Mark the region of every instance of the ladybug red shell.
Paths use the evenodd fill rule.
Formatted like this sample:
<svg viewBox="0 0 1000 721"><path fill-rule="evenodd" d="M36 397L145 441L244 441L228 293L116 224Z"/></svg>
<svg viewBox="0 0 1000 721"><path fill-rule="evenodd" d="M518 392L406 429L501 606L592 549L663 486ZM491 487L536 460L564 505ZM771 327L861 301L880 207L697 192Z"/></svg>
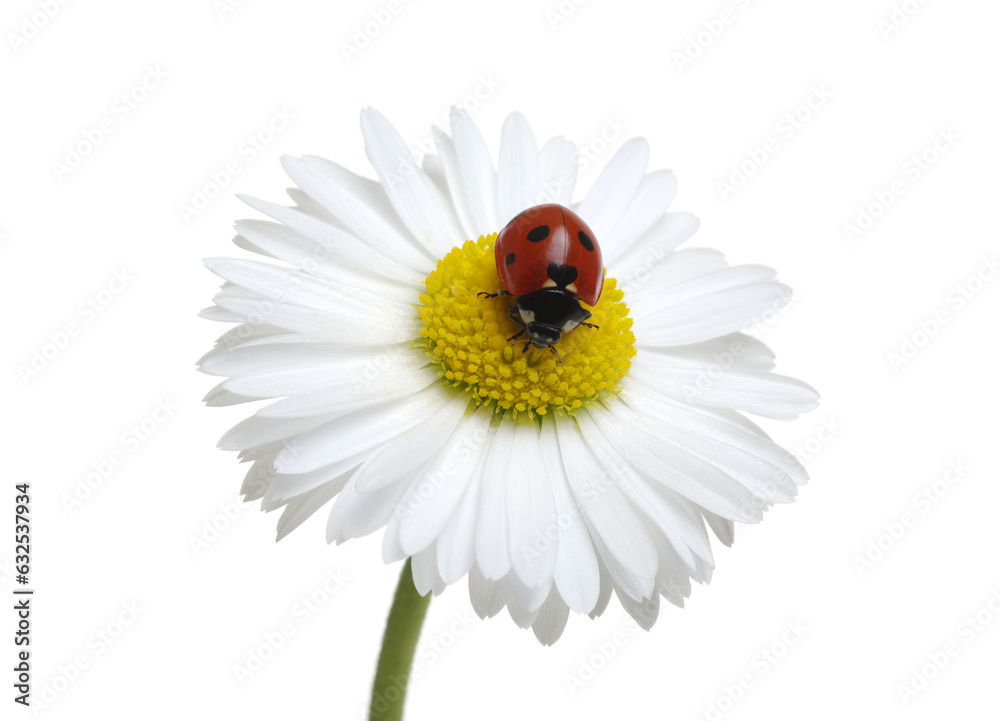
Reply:
<svg viewBox="0 0 1000 721"><path fill-rule="evenodd" d="M507 340L514 340L527 332L528 338L523 350L527 351L529 347L546 348L559 355L552 346L560 340L563 334L581 325L592 328L598 327L586 321L592 314L580 305L580 301L592 306L596 304L602 292L605 273L601 251L593 232L575 212L561 205L547 204L530 208L512 219L499 233L495 246L495 256L498 273L504 288L494 293L481 292L480 296L495 297L502 295L516 295L516 302L509 310L510 320L523 329Z"/></svg>
<svg viewBox="0 0 1000 721"><path fill-rule="evenodd" d="M545 204L530 208L513 218L501 231L495 245L496 265L503 285L512 295L519 296L546 288L556 288L570 292L583 302L591 306L596 304L601 294L604 280L604 270L602 254L593 232L576 212L557 204Z"/></svg>

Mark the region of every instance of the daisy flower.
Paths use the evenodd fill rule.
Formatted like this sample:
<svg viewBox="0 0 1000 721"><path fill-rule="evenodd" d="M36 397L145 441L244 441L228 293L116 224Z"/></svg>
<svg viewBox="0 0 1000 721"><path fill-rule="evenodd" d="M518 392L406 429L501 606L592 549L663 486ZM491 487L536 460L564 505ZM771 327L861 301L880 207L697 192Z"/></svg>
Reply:
<svg viewBox="0 0 1000 721"><path fill-rule="evenodd" d="M772 373L773 355L763 343L741 332L787 303L789 292L764 265L729 266L718 251L679 248L699 227L691 213L667 211L677 189L670 170L647 171L649 147L641 137L622 144L581 200L573 202L578 160L573 144L560 136L539 145L523 115L511 114L503 124L496 166L478 129L461 110L452 110L450 134L433 129L437 152L416 163L402 137L380 113L369 109L361 113L361 130L376 182L319 157L282 158L283 167L297 187L289 190L294 207L244 197L248 205L272 219L238 221L236 244L271 260L211 258L207 267L226 282L204 317L236 324L201 362L203 371L226 378L205 397L210 406L274 399L224 435L219 445L251 463L241 493L267 511L283 508L278 525L279 540L328 503L327 542L338 542L383 530L383 561L411 559L413 583L421 596L436 594L467 576L472 606L484 619L506 608L516 624L551 645L563 631L570 611L597 617L614 595L643 628L655 622L661 597L680 607L693 581L708 582L714 565L708 529L725 545L733 542L734 522L755 523L773 503L791 502L807 475L800 463L743 414L788 420L817 406L817 393L800 381ZM590 320L597 327L568 330L551 352L508 342L519 329L508 315L513 298L480 296L501 288L493 248L498 232L521 211L545 202L570 207L590 226L603 252L607 276Z"/></svg>

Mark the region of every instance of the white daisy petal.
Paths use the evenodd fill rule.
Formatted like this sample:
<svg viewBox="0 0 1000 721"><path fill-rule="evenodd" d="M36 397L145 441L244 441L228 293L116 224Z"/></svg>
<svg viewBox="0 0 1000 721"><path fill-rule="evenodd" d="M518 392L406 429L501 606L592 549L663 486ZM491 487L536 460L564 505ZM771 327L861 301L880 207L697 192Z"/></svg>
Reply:
<svg viewBox="0 0 1000 721"><path fill-rule="evenodd" d="M223 386L225 381L212 388L202 399L208 407L223 407L253 401L259 399L252 397L239 395L226 390Z"/></svg>
<svg viewBox="0 0 1000 721"><path fill-rule="evenodd" d="M747 429L758 436L767 440L772 440L770 436L758 425L742 413L731 409L717 409L712 409L713 413Z"/></svg>
<svg viewBox="0 0 1000 721"><path fill-rule="evenodd" d="M505 578L510 592L510 601L507 607L514 617L520 611L519 617L528 621L518 623L523 628L530 627L549 594L552 584L551 577L537 587L530 587L524 584L516 574L512 573Z"/></svg>
<svg viewBox="0 0 1000 721"><path fill-rule="evenodd" d="M335 478L326 484L315 489L310 493L301 496L289 502L280 516L277 526L277 535L276 540L281 540L310 517L313 513L332 499L341 489L343 484L341 478Z"/></svg>
<svg viewBox="0 0 1000 721"><path fill-rule="evenodd" d="M374 490L362 493L357 490L357 473L355 473L337 497L328 519L326 534L327 542L340 543L350 538L362 537L378 530L387 524L407 486L406 481L399 481Z"/></svg>
<svg viewBox="0 0 1000 721"><path fill-rule="evenodd" d="M331 413L355 406L369 404L414 393L428 386L437 379L437 372L427 366L427 359L407 349L406 353L394 355L381 355L364 351L345 352L319 360L314 359L290 360L280 366L263 367L234 374L226 384L226 388L233 392L260 398L290 396L259 411L263 417L293 417Z"/></svg>
<svg viewBox="0 0 1000 721"><path fill-rule="evenodd" d="M676 305L701 298L707 295L757 284L766 284L774 280L775 274L773 270L764 266L754 265L742 265L740 266L725 266L685 279L675 278L670 287L656 292L648 283L637 290L633 296L633 303L640 308L640 316L659 314Z"/></svg>
<svg viewBox="0 0 1000 721"><path fill-rule="evenodd" d="M342 353L337 357L316 361L289 362L279 368L264 368L235 375L225 385L231 391L261 398L291 396L260 410L261 415L268 417L293 417L335 412L358 401L373 402L420 390L436 380L437 374L426 367L426 359L411 353L386 365L388 370L367 377L366 369L367 353Z"/></svg>
<svg viewBox="0 0 1000 721"><path fill-rule="evenodd" d="M374 292L386 294L393 300L412 298L414 290L423 287L422 277L411 269L373 250L370 245L331 227L325 236L314 240L282 224L263 220L239 220L235 225L237 232L274 257L302 269L306 272L343 284L348 284Z"/></svg>
<svg viewBox="0 0 1000 721"><path fill-rule="evenodd" d="M702 529L694 524L684 511L662 489L640 477L614 449L601 433L599 425L595 423L591 413L581 414L579 420L581 429L588 444L599 458L603 467L616 469L615 481L617 486L639 511L648 517L652 525L667 538L687 567L693 570L696 566L693 549L702 555L712 556L710 547Z"/></svg>
<svg viewBox="0 0 1000 721"><path fill-rule="evenodd" d="M570 609L553 588L531 627L537 639L544 645L549 646L555 643L562 634L567 622Z"/></svg>
<svg viewBox="0 0 1000 721"><path fill-rule="evenodd" d="M695 558L697 566L696 572L690 574L691 578L700 583L709 583L715 564L713 556L709 554L703 556L696 554ZM684 509L695 524L700 528L707 538L708 531L704 526L703 517L701 513L704 509L697 504L676 494L673 494L676 502Z"/></svg>
<svg viewBox="0 0 1000 721"><path fill-rule="evenodd" d="M613 268L614 274L623 289L637 289L650 283L652 270L663 264L674 261L676 257L692 251L674 252L677 247L692 236L698 229L700 222L692 213L672 212L664 215L629 247L624 247L619 250L611 249L615 256L609 267ZM664 287L668 283L653 282L660 287Z"/></svg>
<svg viewBox="0 0 1000 721"><path fill-rule="evenodd" d="M355 346L327 342L278 329L275 333L250 338L244 341L234 337L225 347L221 344L199 361L202 371L214 375L233 376L243 373L268 368L281 368L286 363L292 363L329 360L331 356L344 352L359 351Z"/></svg>
<svg viewBox="0 0 1000 721"><path fill-rule="evenodd" d="M354 286L346 286L312 276L301 271L286 269L266 263L223 258L205 259L206 266L213 272L232 283L256 293L261 297L325 311L349 314L358 317L372 316L386 322L393 322L397 320L410 321L413 317L413 302L417 300L414 292L407 303L389 300L384 293L373 293Z"/></svg>
<svg viewBox="0 0 1000 721"><path fill-rule="evenodd" d="M359 469L356 480L358 491L367 492L385 486L412 472L432 457L449 438L465 414L466 403L460 399L444 403L431 419L397 435L376 453Z"/></svg>
<svg viewBox="0 0 1000 721"><path fill-rule="evenodd" d="M788 479L804 481L807 476L805 470L795 456L774 443L719 415L708 409L683 403L662 395L654 378L637 376L629 386L628 404L637 410L638 414L661 422L666 426L671 426L685 438L685 447L695 452L694 448L701 448L704 454L714 459L733 458L734 454L739 454L743 472L756 468L755 459L781 471ZM718 446L711 451L705 451L702 438L708 443ZM790 484L787 490L794 491Z"/></svg>
<svg viewBox="0 0 1000 721"><path fill-rule="evenodd" d="M573 611L580 613L590 613L597 603L600 590L600 571L597 556L589 532L578 505L572 496L561 457L554 424L544 424L541 430L541 448L548 473L557 510L555 522L559 530L556 565L553 570L553 576L560 595Z"/></svg>
<svg viewBox="0 0 1000 721"><path fill-rule="evenodd" d="M507 424L500 424L493 431L487 447L482 480L482 490L476 540L476 551L477 565L485 577L492 580L499 580L509 572L511 566L509 552L506 491L507 479L507 464L515 459L514 440L514 428Z"/></svg>
<svg viewBox="0 0 1000 721"><path fill-rule="evenodd" d="M656 591L674 605L683 608L685 599L690 596L692 587L691 582L692 577L690 569L683 563L673 547L665 537L657 536L656 540L660 564L657 572L656 583Z"/></svg>
<svg viewBox="0 0 1000 721"><path fill-rule="evenodd" d="M655 288L670 289L675 285L729 267L720 251L703 248L688 248L659 254L650 252L645 255L645 263L633 263L627 269L632 278L630 300L634 300L634 296L655 295ZM683 235L690 229L689 224L682 219L676 219L674 223L676 233ZM623 263L628 265L630 260L635 260L636 248L625 255ZM669 213L660 221L660 225L669 224L667 220L674 220L678 214Z"/></svg>
<svg viewBox="0 0 1000 721"><path fill-rule="evenodd" d="M274 402L257 412L263 417L288 418L333 414L341 415L377 405L385 401L402 398L425 389L437 380L437 374L428 368L419 368L406 373L386 377L375 387L357 386L348 382L337 386L303 391L284 399ZM321 378L309 374L304 378L296 378L290 382L306 384L322 382ZM287 377L280 379L285 383L290 381Z"/></svg>
<svg viewBox="0 0 1000 721"><path fill-rule="evenodd" d="M555 137L546 142L539 154L540 189L538 195L531 204L554 203L568 206L571 202L577 176L578 159L576 146L564 137Z"/></svg>
<svg viewBox="0 0 1000 721"><path fill-rule="evenodd" d="M727 546L731 546L735 539L735 531L733 521L721 517L701 508L701 513L709 526L720 541Z"/></svg>
<svg viewBox="0 0 1000 721"><path fill-rule="evenodd" d="M354 455L334 464L304 474L281 474L272 472L262 506L264 510L272 510L284 505L292 499L307 493L335 479L340 479L339 492L348 481L354 470L365 458L361 453Z"/></svg>
<svg viewBox="0 0 1000 721"><path fill-rule="evenodd" d="M223 322L234 322L238 323L243 321L243 317L237 313L225 309L217 306L211 306L200 311L199 316L207 320Z"/></svg>
<svg viewBox="0 0 1000 721"><path fill-rule="evenodd" d="M577 210L603 244L604 237L613 238L616 223L621 219L636 193L642 181L649 157L649 145L643 138L634 138L621 146L601 173Z"/></svg>
<svg viewBox="0 0 1000 721"><path fill-rule="evenodd" d="M659 610L659 594L653 595L649 598L637 600L632 598L621 589L616 587L615 592L627 613L636 621L640 628L648 631L652 628L658 616Z"/></svg>
<svg viewBox="0 0 1000 721"><path fill-rule="evenodd" d="M412 235L431 258L439 257L461 239L461 230L448 222L451 214L442 209L442 200L431 182L417 165L404 140L385 118L375 110L367 109L361 114L361 125L367 154L393 207Z"/></svg>
<svg viewBox="0 0 1000 721"><path fill-rule="evenodd" d="M779 282L749 282L742 285L706 293L667 307L661 302L635 304L638 308L634 321L633 330L645 346L666 346L690 344L735 332L758 323L769 313L775 312L785 306L790 298L790 290Z"/></svg>
<svg viewBox="0 0 1000 721"><path fill-rule="evenodd" d="M449 225L465 231L466 227L455 205L448 182L443 162L439 156L427 153L422 159L422 168L432 184L435 195L441 199L444 211L448 214ZM465 239L466 233L462 232L458 243Z"/></svg>
<svg viewBox="0 0 1000 721"><path fill-rule="evenodd" d="M400 522L400 543L405 553L412 554L427 547L442 531L480 465L491 417L487 412L473 412L466 415L441 448L418 472L400 503L402 515Z"/></svg>
<svg viewBox="0 0 1000 721"><path fill-rule="evenodd" d="M244 195L237 195L241 200L251 207L285 225L312 241L322 248L328 248L348 261L353 260L366 270L382 273L388 277L400 277L405 280L412 280L412 276L406 273L405 268L411 268L418 272L433 269L433 263L426 255L415 247L413 242L385 231L381 237L376 230L366 235L356 236L338 228L323 219L308 215L302 211ZM398 269L401 264L405 270Z"/></svg>
<svg viewBox="0 0 1000 721"><path fill-rule="evenodd" d="M610 575L605 565L600 565L600 590L597 602L592 611L588 614L591 619L595 618L603 614L607 607L613 592L613 583Z"/></svg>
<svg viewBox="0 0 1000 721"><path fill-rule="evenodd" d="M361 177L337 164L315 156L300 158L282 156L281 163L287 174L304 192L349 231L355 239L364 239L364 243L390 259L408 257L418 261L419 246L415 245L407 230L392 210L392 206L384 190L379 184Z"/></svg>
<svg viewBox="0 0 1000 721"><path fill-rule="evenodd" d="M254 415L239 423L222 436L219 442L219 447L225 450L236 450L243 451L275 442L293 438L315 427L323 418L272 419Z"/></svg>
<svg viewBox="0 0 1000 721"><path fill-rule="evenodd" d="M570 421L556 423L559 446L569 485L590 529L594 544L613 578L632 595L641 598L651 594L657 565L655 548L641 521L620 490L613 469L604 468L593 455L580 432Z"/></svg>
<svg viewBox="0 0 1000 721"><path fill-rule="evenodd" d="M609 235L600 239L602 250L606 247L604 260L607 266L614 267L617 259L630 248L665 214L677 191L677 180L673 173L666 169L648 174L643 177L635 194Z"/></svg>
<svg viewBox="0 0 1000 721"><path fill-rule="evenodd" d="M214 347L200 358L196 363L199 368L211 358L244 343L279 335L289 335L287 331L278 327L260 324L241 323L222 335L215 343Z"/></svg>
<svg viewBox="0 0 1000 721"><path fill-rule="evenodd" d="M407 555L402 546L399 535L401 522L403 518L402 508L398 504L385 529L382 540L382 558L384 563L391 563L405 559Z"/></svg>
<svg viewBox="0 0 1000 721"><path fill-rule="evenodd" d="M526 629L532 627L540 613L540 607L532 610L528 610L512 600L507 605L508 612L511 618L519 628Z"/></svg>
<svg viewBox="0 0 1000 721"><path fill-rule="evenodd" d="M269 297L263 293L237 282L233 282L226 279L222 284L219 290L213 298L248 298L263 299ZM210 258L206 258L204 262L207 268L211 271L213 262L218 261L224 265L228 263L258 263L257 261L248 261L240 259L222 258L216 259ZM280 270L289 270L269 263L259 263L259 265L266 267L274 268ZM273 292L272 288L268 287L267 292L269 295Z"/></svg>
<svg viewBox="0 0 1000 721"><path fill-rule="evenodd" d="M253 322L260 321L308 336L354 345L383 345L399 343L417 337L421 331L419 319L399 319L392 314L380 314L377 308L360 309L353 315L318 310L280 301L230 298L218 300L219 305L233 314L238 321Z"/></svg>
<svg viewBox="0 0 1000 721"><path fill-rule="evenodd" d="M241 235L238 235L233 238L232 242L239 248L271 258L275 259L279 259L278 256L256 243Z"/></svg>
<svg viewBox="0 0 1000 721"><path fill-rule="evenodd" d="M558 527L556 523L556 505L539 442L538 430L533 425L522 423L515 428L514 445L521 450L508 466L506 492L509 551L513 575L529 588L537 588L551 579L558 552Z"/></svg>
<svg viewBox="0 0 1000 721"><path fill-rule="evenodd" d="M453 141L444 131L435 126L432 129L432 135L438 152L442 170L451 200L462 228L466 237L470 239L477 237L480 233L476 230L473 211L470 205L468 190L464 185L458 160Z"/></svg>
<svg viewBox="0 0 1000 721"><path fill-rule="evenodd" d="M657 372L668 374L676 370L692 370L702 371L709 369L712 376L719 370L729 369L753 372L768 372L774 367L775 356L769 347L758 339L743 333L733 333L693 344L668 347L649 348L637 358L639 364L643 367L649 366Z"/></svg>
<svg viewBox="0 0 1000 721"><path fill-rule="evenodd" d="M427 389L407 398L388 402L327 421L299 435L295 442L280 452L275 461L275 468L281 473L303 473L338 461L361 450L374 448L402 432L410 429L432 416L441 406L440 394ZM274 422L303 423L310 419L274 419Z"/></svg>
<svg viewBox="0 0 1000 721"><path fill-rule="evenodd" d="M497 177L486 144L478 130L465 111L454 106L449 115L451 133L466 199L475 236L500 231L500 224L496 205Z"/></svg>
<svg viewBox="0 0 1000 721"><path fill-rule="evenodd" d="M260 500L266 493L269 480L273 475L273 469L272 464L276 452L252 463L250 468L245 475L240 490L240 494L245 502Z"/></svg>
<svg viewBox="0 0 1000 721"><path fill-rule="evenodd" d="M499 222L505 223L525 209L538 204L540 169L540 156L534 135L524 116L519 113L513 113L508 116L503 125L497 169L497 211Z"/></svg>
<svg viewBox="0 0 1000 721"><path fill-rule="evenodd" d="M791 420L819 405L817 392L802 381L768 372L725 369L717 363L685 368L671 367L670 361L660 362L656 353L645 353L635 365L632 375L643 380L664 395L681 401L711 407L733 409L777 419Z"/></svg>
<svg viewBox="0 0 1000 721"><path fill-rule="evenodd" d="M420 595L424 596L428 594L439 595L447 585L441 577L438 571L435 543L433 543L424 550L412 556L412 570L414 585Z"/></svg>
<svg viewBox="0 0 1000 721"><path fill-rule="evenodd" d="M345 224L310 196L297 187L289 187L285 189L290 200L294 203L294 208L306 215L337 227L346 227ZM330 166L339 167L335 163L311 156L307 156L308 159L320 160ZM364 181L377 186L375 181Z"/></svg>
<svg viewBox="0 0 1000 721"><path fill-rule="evenodd" d="M438 565L442 577L448 584L455 583L469 573L475 562L475 547L476 525L480 501L481 478L483 470L482 459L476 470L476 475L469 483L462 498L447 524L438 537L437 549Z"/></svg>
<svg viewBox="0 0 1000 721"><path fill-rule="evenodd" d="M273 459L290 441L286 438L275 441L266 442L256 446L239 451L238 456L239 463L252 462L268 458L273 467Z"/></svg>
<svg viewBox="0 0 1000 721"><path fill-rule="evenodd" d="M492 617L499 613L507 604L509 597L506 585L502 581L490 580L483 575L478 566L474 565L469 573L469 586L470 600L475 611L480 618Z"/></svg>
<svg viewBox="0 0 1000 721"><path fill-rule="evenodd" d="M602 432L640 472L706 508L725 517L745 522L758 522L762 513L750 490L720 469L673 444L665 444L664 439L654 433L641 417L621 402L612 404L602 422Z"/></svg>

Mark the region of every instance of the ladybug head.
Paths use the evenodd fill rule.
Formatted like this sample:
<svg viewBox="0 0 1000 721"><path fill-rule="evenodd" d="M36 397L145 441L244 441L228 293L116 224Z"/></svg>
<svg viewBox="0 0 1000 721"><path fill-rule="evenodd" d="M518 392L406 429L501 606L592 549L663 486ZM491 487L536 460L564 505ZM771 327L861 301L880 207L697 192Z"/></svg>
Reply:
<svg viewBox="0 0 1000 721"><path fill-rule="evenodd" d="M558 343L561 338L562 330L551 326L536 322L531 322L525 328L531 341L525 345L525 352L530 345L540 348L550 347Z"/></svg>

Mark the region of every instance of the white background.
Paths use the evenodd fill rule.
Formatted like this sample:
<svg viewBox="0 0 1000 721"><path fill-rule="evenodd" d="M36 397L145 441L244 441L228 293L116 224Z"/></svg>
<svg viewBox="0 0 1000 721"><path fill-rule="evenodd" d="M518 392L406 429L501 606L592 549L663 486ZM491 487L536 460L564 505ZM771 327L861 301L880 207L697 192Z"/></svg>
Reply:
<svg viewBox="0 0 1000 721"><path fill-rule="evenodd" d="M278 545L273 542L276 517L236 503L243 469L214 442L248 410L204 408L199 399L216 381L195 371L194 362L225 328L196 317L218 287L202 257L245 253L230 244L233 219L258 216L233 196L243 192L282 203L286 186L279 155L320 154L370 175L358 127L359 109L374 105L417 150L453 103L466 106L495 152L503 119L512 110L524 111L540 140L562 133L589 151L577 198L622 141L640 134L652 143L652 168L671 167L681 180L675 206L703 219L692 245L720 248L732 262L765 262L796 290L795 302L760 333L778 353L778 371L808 380L823 394L822 407L794 423L766 426L806 461L813 477L795 504L774 509L760 527L740 527L733 549L718 547L715 581L695 589L684 611L667 605L651 633L629 627L616 600L598 621L574 616L558 644L546 649L504 615L484 622L474 618L463 583L431 603L422 648L408 706L410 719L509 718L993 718L1000 620L1000 570L997 563L997 282L983 262L997 254L999 6L985 0L922 3L862 2L726 1L673 4L631 1L469 3L431 0L345 4L248 0L224 11L210 0L164 3L7 1L0 19L3 115L0 209L6 470L0 517L1 592L11 599L14 483L32 483L33 688L50 718L362 718L397 567L383 566L377 536L328 548L323 511ZM12 703L13 612L2 614L3 716L29 717ZM180 210L233 160L241 172L202 210L186 219ZM235 671L283 625L292 631L262 668L239 680ZM921 691L904 700L899 689L949 644L954 653ZM104 120L109 131L75 169L56 166ZM77 483L117 452L121 463L79 504ZM70 323L79 331L33 375L22 372ZM872 203L878 219L854 238L844 227ZM734 192L719 190L744 160L750 177ZM295 116L279 133L264 132L276 111ZM268 141L253 158L239 150L251 135ZM333 594L321 591L328 571L347 578ZM97 314L79 306L116 288ZM306 615L298 604L313 593L324 602ZM389 24L365 37L373 12ZM175 409L147 422L159 401ZM968 467L947 484L949 463ZM748 159L771 139L761 165ZM913 341L909 360L892 359Z"/></svg>

